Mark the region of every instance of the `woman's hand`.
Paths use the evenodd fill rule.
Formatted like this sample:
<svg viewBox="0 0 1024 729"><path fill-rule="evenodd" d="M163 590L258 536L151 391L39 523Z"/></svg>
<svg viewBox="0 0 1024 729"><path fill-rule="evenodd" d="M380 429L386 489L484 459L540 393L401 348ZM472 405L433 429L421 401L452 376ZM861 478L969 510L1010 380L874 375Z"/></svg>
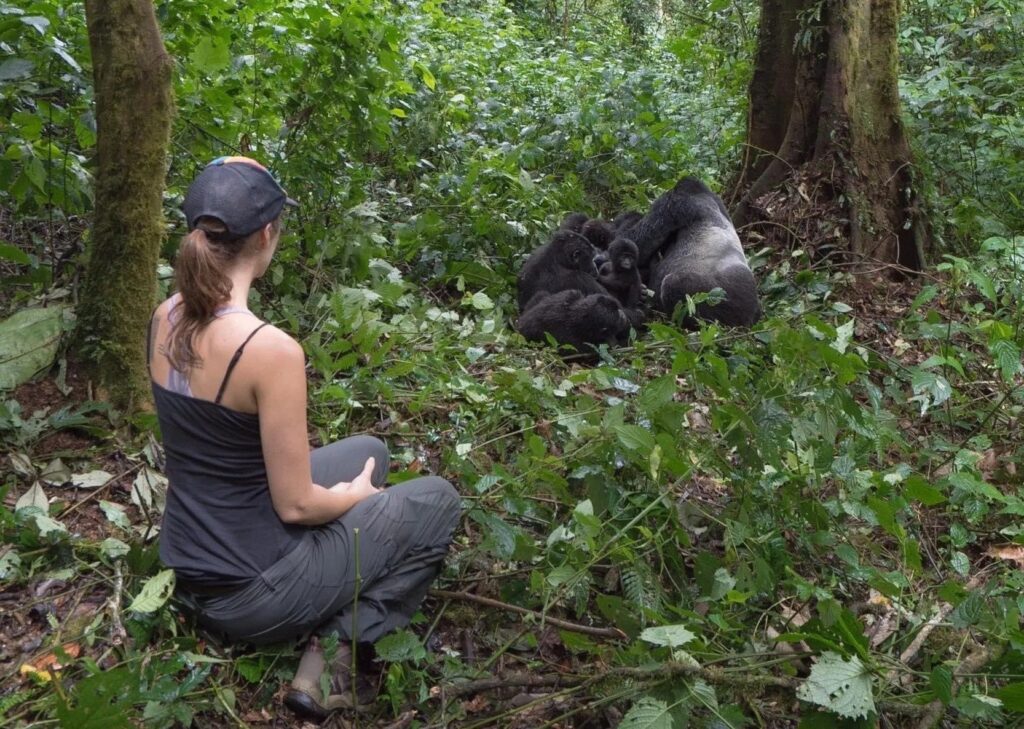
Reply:
<svg viewBox="0 0 1024 729"><path fill-rule="evenodd" d="M372 485L371 478L372 473L375 466L375 458L369 457L361 473L349 482L339 482L328 489L334 492L344 492L352 497L356 503L381 491Z"/></svg>

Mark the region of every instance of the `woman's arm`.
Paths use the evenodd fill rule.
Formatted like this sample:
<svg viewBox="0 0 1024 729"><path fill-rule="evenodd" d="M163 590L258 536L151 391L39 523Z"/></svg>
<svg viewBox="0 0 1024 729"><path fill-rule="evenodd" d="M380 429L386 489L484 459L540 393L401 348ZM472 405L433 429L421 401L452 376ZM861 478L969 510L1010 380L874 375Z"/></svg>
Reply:
<svg viewBox="0 0 1024 729"><path fill-rule="evenodd" d="M287 523L314 525L326 523L340 516L361 500L379 491L369 481L375 462L370 458L361 474L349 484L343 483L328 488L312 483L306 412L307 386L303 348L294 340L280 330L268 328L269 332L252 354L260 360L257 379L254 387L260 423L261 439L273 505L280 519Z"/></svg>

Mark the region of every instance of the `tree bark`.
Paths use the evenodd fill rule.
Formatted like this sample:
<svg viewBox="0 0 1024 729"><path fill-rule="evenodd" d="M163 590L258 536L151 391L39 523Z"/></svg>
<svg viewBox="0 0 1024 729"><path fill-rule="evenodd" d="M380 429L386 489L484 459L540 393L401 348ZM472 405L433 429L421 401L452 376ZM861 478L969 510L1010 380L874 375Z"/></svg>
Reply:
<svg viewBox="0 0 1024 729"><path fill-rule="evenodd" d="M104 397L122 407L131 407L149 398L145 358L145 333L156 295L156 265L164 233L162 203L173 105L172 86L173 63L163 44L151 0L87 0L85 4L93 71L96 104L97 138L94 215L86 274L79 303L76 338L82 360Z"/></svg>
<svg viewBox="0 0 1024 729"><path fill-rule="evenodd" d="M915 186L911 151L899 113L897 38L900 0L763 0L755 68L749 91L748 146L732 199L738 200L733 216L737 226L753 225L781 210L789 213L796 223L785 227L809 244L821 242L824 230L841 239L860 270L865 271L880 264L895 264L899 270L921 270L929 232Z"/></svg>

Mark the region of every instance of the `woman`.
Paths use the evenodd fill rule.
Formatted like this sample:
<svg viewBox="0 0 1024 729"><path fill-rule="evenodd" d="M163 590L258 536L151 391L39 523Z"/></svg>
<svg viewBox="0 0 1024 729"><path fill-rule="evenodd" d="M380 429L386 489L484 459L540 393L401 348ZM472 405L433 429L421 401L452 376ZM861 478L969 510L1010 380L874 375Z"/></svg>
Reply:
<svg viewBox="0 0 1024 729"><path fill-rule="evenodd" d="M438 572L459 516L459 498L451 484L437 477L420 478L383 490L390 462L385 444L367 435L348 438L310 452L307 439L305 362L302 348L290 335L260 320L246 307L251 283L266 272L281 235L281 211L294 203L262 165L245 157L229 157L211 162L190 186L183 205L190 231L182 243L175 264L176 293L158 307L151 321L148 344L153 392L164 444L170 486L160 539L161 560L176 571L178 594L203 625L233 640L264 643L336 632L342 642L332 664L332 690L325 697L319 686L326 662L316 636L310 639L285 702L298 712L320 718L335 709L372 700L373 688L352 679L353 643L370 642L409 622Z"/></svg>

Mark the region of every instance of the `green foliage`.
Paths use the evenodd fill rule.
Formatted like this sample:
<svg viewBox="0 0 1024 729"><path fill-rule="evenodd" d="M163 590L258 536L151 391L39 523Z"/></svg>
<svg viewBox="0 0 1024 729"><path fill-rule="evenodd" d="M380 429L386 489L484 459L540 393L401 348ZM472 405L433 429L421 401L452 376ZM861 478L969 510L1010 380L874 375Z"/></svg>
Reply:
<svg viewBox="0 0 1024 729"><path fill-rule="evenodd" d="M842 717L851 719L866 718L876 710L872 697L871 676L856 657L846 660L834 653L826 651L815 663L808 678L797 691L797 696L801 699L824 707Z"/></svg>
<svg viewBox="0 0 1024 729"><path fill-rule="evenodd" d="M938 700L960 712L967 725L996 724L1022 705L1024 580L1011 564L984 555L994 542L1024 545L1020 438L1024 337L1019 138L1020 54L1011 53L1021 12L1006 2L915 3L907 11L903 92L932 199L958 241L910 297L879 313L861 302L856 283L801 258L753 257L768 317L750 332L707 326L691 333L659 320L633 346L607 352L594 368L571 367L515 335L513 277L523 256L571 209L604 215L642 206L684 172L724 182L742 150L744 87L752 63L753 3L661 3L666 16L652 19L647 2L597 3L591 16L546 3L214 2L158 2L166 43L177 62L177 107L166 210L172 231L183 229L177 205L194 171L216 155L247 152L268 162L303 206L286 221L287 236L253 303L262 314L302 339L311 363L310 419L322 442L355 432L382 433L392 449L395 483L431 471L457 482L468 513L442 580L536 612L528 617L450 603L433 625L418 624L378 641L387 703L394 713L414 704L427 722L462 721L474 710L431 689L483 677L505 658L529 673L558 669L596 679L578 693L598 707L615 702L625 727L741 726L758 712L760 677L793 674L803 650L819 657L798 696L805 726L855 726L882 701ZM14 727L47 720L73 726L239 724L245 711L267 708L296 665L291 645L246 655L225 653L182 615L153 543L163 497L152 443L110 436L112 414L93 403L26 412L12 396L0 400L0 439L13 456L2 483L0 579L26 595L51 576L104 601L84 627L37 620L47 651L76 641L85 647L47 684L25 679L0 701ZM0 207L16 221L0 249L5 304L22 304L60 277L78 242L57 239L89 210L90 96L87 46L80 6L39 1L20 8L0 4L0 35L12 52L0 65L4 150ZM105 440L88 452L51 453L46 438L70 428ZM596 680L606 668L707 669L707 675ZM998 648L1001 655L961 680L953 674L972 641ZM942 602L949 618L906 667L899 658ZM550 629L546 616L620 629L619 641ZM479 655L472 662L454 636L469 633ZM99 483L76 477L99 469L116 477Z"/></svg>
<svg viewBox="0 0 1024 729"><path fill-rule="evenodd" d="M902 93L905 110L911 122L910 132L926 182L932 189L935 221L950 223L938 229L959 241L961 249L973 252L980 238L1018 233L1024 223L1024 208L1019 181L1024 173L1024 112L1024 91L1021 84L1024 66L1019 49L1024 37L1024 10L1019 3L996 0L924 0L907 5L901 36L901 52L904 59Z"/></svg>

